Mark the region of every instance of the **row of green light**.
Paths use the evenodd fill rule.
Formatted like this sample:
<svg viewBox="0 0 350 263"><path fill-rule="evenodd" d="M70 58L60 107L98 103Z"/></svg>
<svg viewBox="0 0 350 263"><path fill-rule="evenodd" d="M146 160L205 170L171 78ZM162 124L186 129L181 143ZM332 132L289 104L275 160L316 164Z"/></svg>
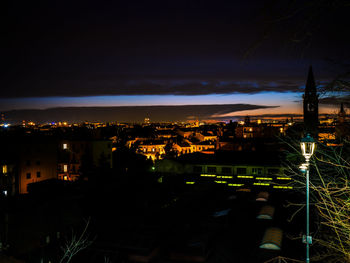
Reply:
<svg viewBox="0 0 350 263"><path fill-rule="evenodd" d="M254 179L259 180L273 180L273 178L269 177L257 177Z"/></svg>
<svg viewBox="0 0 350 263"><path fill-rule="evenodd" d="M291 180L291 178L289 177L277 177L278 180Z"/></svg>
<svg viewBox="0 0 350 263"><path fill-rule="evenodd" d="M255 176L245 176L241 175L236 177L238 178L251 179L255 178L253 177Z"/></svg>
<svg viewBox="0 0 350 263"><path fill-rule="evenodd" d="M291 186L273 186L273 188L282 189L293 189L293 187Z"/></svg>
<svg viewBox="0 0 350 263"><path fill-rule="evenodd" d="M233 176L223 176L211 174L202 174L199 176L204 177L215 177L221 179L219 178L228 179L233 179ZM248 175L238 175L237 178L250 179L254 179L254 178L254 176ZM273 180L273 178L271 177L256 177L255 179L258 180ZM278 177L275 179L282 180L291 180L291 178L289 177Z"/></svg>
<svg viewBox="0 0 350 263"><path fill-rule="evenodd" d="M196 183L193 181L186 181L186 184L192 185Z"/></svg>
<svg viewBox="0 0 350 263"><path fill-rule="evenodd" d="M227 181L219 181L215 180L215 183L223 184L227 184Z"/></svg>
<svg viewBox="0 0 350 263"><path fill-rule="evenodd" d="M206 177L216 177L216 175L210 174L202 174L199 176Z"/></svg>
<svg viewBox="0 0 350 263"><path fill-rule="evenodd" d="M264 186L268 186L271 184L269 183L264 183L256 182L252 184L255 185Z"/></svg>
<svg viewBox="0 0 350 263"><path fill-rule="evenodd" d="M230 179L233 179L233 176L218 176L220 175L216 176L216 178Z"/></svg>

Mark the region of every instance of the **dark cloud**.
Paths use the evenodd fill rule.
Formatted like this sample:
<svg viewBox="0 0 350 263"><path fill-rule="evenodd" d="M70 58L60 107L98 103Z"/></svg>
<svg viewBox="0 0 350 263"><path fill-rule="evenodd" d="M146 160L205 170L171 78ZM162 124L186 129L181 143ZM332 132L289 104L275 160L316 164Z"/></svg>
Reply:
<svg viewBox="0 0 350 263"><path fill-rule="evenodd" d="M118 95L172 94L183 95L241 93L254 93L268 91L299 91L300 81L306 78L307 68L311 61L319 65L320 60L331 51L343 58L348 48L348 42L329 37L314 42L316 46L304 59L296 58L294 53L282 48L280 36L271 37L263 40L258 51L250 59L242 61L246 50L265 31L261 19L266 3L262 1L176 1L64 1L20 1L9 1L7 8L2 9L0 28L5 40L0 43L2 58L0 62L1 70L1 98L28 97ZM282 31L288 31L291 26L283 26ZM323 75L315 71L317 80ZM342 24L345 32L348 28L347 24ZM335 19L330 19L326 24L332 24ZM281 79L288 79L285 84ZM343 20L348 21L344 15Z"/></svg>
<svg viewBox="0 0 350 263"><path fill-rule="evenodd" d="M230 94L234 93L253 94L261 92L303 92L303 82L280 80L271 81L257 80L247 80L213 79L158 79L120 80L107 79L90 79L86 81L77 80L57 81L53 83L44 79L39 81L35 80L32 82L22 83L27 89L19 88L15 88L9 89L4 92L0 93L0 98L31 97L48 97L57 96L68 97L114 95L195 95L218 94Z"/></svg>
<svg viewBox="0 0 350 263"><path fill-rule="evenodd" d="M197 119L201 120L206 119L212 119L213 115L230 113L245 110L253 110L258 109L273 108L278 106L267 106L244 104L227 104L225 105L196 105L174 106L138 106L116 107L84 107L54 108L42 110L16 110L5 112L6 119L12 123L21 123L22 120L29 120L42 123L56 121L82 122L86 120L93 121L102 121L135 122L142 122L146 116L153 122L180 121L185 121L189 119Z"/></svg>
<svg viewBox="0 0 350 263"><path fill-rule="evenodd" d="M350 97L349 93L345 93L340 96L332 96L320 98L319 101L320 104L331 105L335 105L339 106L342 102L345 106L350 107Z"/></svg>

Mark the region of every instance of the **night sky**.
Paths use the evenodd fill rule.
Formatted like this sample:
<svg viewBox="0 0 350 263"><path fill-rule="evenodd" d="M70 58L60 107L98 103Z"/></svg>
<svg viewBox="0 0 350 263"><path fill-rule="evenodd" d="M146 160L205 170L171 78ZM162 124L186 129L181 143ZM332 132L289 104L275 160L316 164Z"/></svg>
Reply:
<svg viewBox="0 0 350 263"><path fill-rule="evenodd" d="M236 109L231 115L245 115L301 113L301 97L309 65L313 65L316 81L322 86L345 70L341 64L349 62L350 37L348 31L350 23L348 17L350 7L345 5L346 1L141 1L62 1L7 1L6 8L2 8L1 28L4 36L2 43L0 111L19 109L43 109L55 107L128 106L163 105L240 104L250 104L255 106ZM321 108L321 112L335 111L330 99ZM213 112L211 116L218 116L217 112Z"/></svg>

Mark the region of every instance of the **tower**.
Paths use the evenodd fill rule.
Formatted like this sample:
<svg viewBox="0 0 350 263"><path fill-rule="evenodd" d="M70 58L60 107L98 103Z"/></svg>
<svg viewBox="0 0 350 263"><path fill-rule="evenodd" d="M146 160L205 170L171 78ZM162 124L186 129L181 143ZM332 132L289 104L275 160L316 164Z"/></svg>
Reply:
<svg viewBox="0 0 350 263"><path fill-rule="evenodd" d="M305 131L314 135L316 135L319 122L318 119L318 95L316 91L316 86L312 69L311 65L309 69L306 85L305 88L305 93L303 96L303 109L304 123Z"/></svg>
<svg viewBox="0 0 350 263"><path fill-rule="evenodd" d="M346 118L346 113L344 109L343 103L341 103L341 107L339 112L338 115L338 122L340 123L344 123Z"/></svg>

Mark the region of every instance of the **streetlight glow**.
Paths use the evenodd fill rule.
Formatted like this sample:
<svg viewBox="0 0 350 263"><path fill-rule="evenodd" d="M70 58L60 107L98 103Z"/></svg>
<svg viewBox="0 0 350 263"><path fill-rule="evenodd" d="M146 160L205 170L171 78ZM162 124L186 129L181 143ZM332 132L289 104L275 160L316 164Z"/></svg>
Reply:
<svg viewBox="0 0 350 263"><path fill-rule="evenodd" d="M302 141L300 143L302 154L305 158L307 163L313 154L315 150L315 144L316 146L314 139L309 135L311 134L307 134L307 136L300 140Z"/></svg>
<svg viewBox="0 0 350 263"><path fill-rule="evenodd" d="M307 134L307 136L301 140L300 144L301 148L302 155L305 157L306 163L304 163L299 167L302 172L307 174L306 175L306 236L303 237L303 240L305 240L306 246L306 262L308 263L310 262L309 251L309 247L311 243L312 245L312 237L310 236L309 225L309 161L315 150L315 140L309 135L311 134Z"/></svg>

